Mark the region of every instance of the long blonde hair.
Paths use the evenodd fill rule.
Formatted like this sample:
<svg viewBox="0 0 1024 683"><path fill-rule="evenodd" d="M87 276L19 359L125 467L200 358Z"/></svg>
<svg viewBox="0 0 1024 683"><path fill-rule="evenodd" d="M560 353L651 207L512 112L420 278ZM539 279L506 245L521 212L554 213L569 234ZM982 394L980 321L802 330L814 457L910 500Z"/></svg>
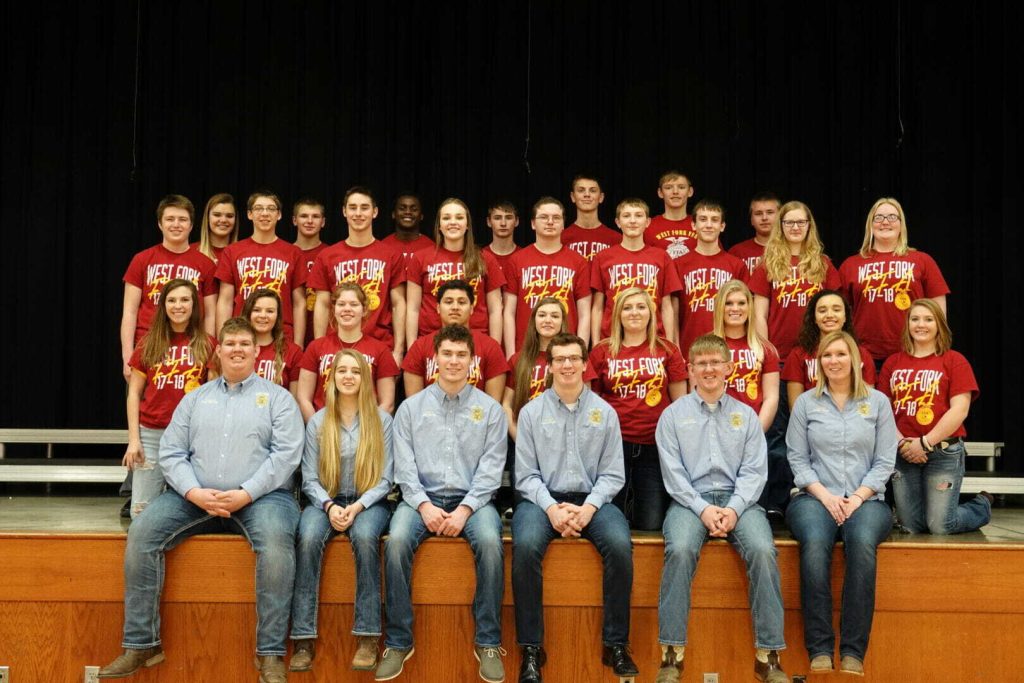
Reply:
<svg viewBox="0 0 1024 683"><path fill-rule="evenodd" d="M897 209L900 223L900 232L893 255L898 256L903 256L911 249L908 244L908 234L904 211L900 203L895 198L883 197L876 201L867 214L864 239L859 252L860 256L867 258L873 255L874 251L873 234L873 219L876 212L882 204L889 203Z"/></svg>
<svg viewBox="0 0 1024 683"><path fill-rule="evenodd" d="M475 243L471 215L469 208L461 199L450 197L441 202L435 220L434 230L435 234L435 243L437 248L443 248L445 242L443 233L441 229L441 211L447 204L454 204L461 207L465 211L467 224L467 228L464 238L464 244L462 256L464 268L464 279L471 284L473 280L483 277L486 273L486 266L479 248Z"/></svg>
<svg viewBox="0 0 1024 683"><path fill-rule="evenodd" d="M802 244L797 269L798 276L807 279L810 283L819 284L824 282L827 270L822 245L813 215L809 207L801 201L790 201L783 205L775 216L771 234L764 250L763 264L766 269L769 280L773 282L783 282L791 278L791 253L789 244L782 230L781 222L787 213L794 210L804 210L809 221L807 233Z"/></svg>
<svg viewBox="0 0 1024 683"><path fill-rule="evenodd" d="M379 482L382 476L384 459L384 444L383 429L373 389L372 372L363 355L355 349L343 349L336 354L328 374L325 392L325 414L319 435L320 449L318 472L320 481L332 498L337 494L341 478L341 435L342 423L340 394L335 378L340 361L345 357L355 359L359 367L360 383L357 399L357 412L359 420L359 442L356 449L354 478L357 493L361 495Z"/></svg>
<svg viewBox="0 0 1024 683"><path fill-rule="evenodd" d="M209 215L213 207L219 204L230 204L236 213L235 222L232 232L228 239L229 244L237 242L239 234L239 222L233 196L228 193L219 193L211 196L205 207L201 223L199 251L211 259L216 261L215 255L212 242Z"/></svg>
<svg viewBox="0 0 1024 683"><path fill-rule="evenodd" d="M746 299L748 308L748 317L745 324L746 334L746 342L759 363L763 363L767 347L774 349L771 343L757 332L752 320L754 313L754 305L753 296L746 284L739 280L734 279L727 282L720 288L714 299L713 326L713 334L726 340L724 316L725 302L729 295L736 292L741 292Z"/></svg>
<svg viewBox="0 0 1024 683"><path fill-rule="evenodd" d="M647 304L650 314L645 335L649 352L653 353L659 345L665 346L665 342L657 336L656 305L648 292L644 289L636 287L631 287L616 294L610 324L610 337L598 343L609 345L611 357L617 357L621 350L625 334L621 320L622 311L628 298L636 296L641 296Z"/></svg>
<svg viewBox="0 0 1024 683"><path fill-rule="evenodd" d="M869 390L863 379L862 368L862 362L857 342L850 334L841 330L836 330L824 336L820 341L815 362L818 381L815 391L815 395L820 397L824 391L827 378L823 371L821 358L826 348L836 341L843 341L847 347L850 356L851 370L851 398L858 399L866 398L869 394Z"/></svg>

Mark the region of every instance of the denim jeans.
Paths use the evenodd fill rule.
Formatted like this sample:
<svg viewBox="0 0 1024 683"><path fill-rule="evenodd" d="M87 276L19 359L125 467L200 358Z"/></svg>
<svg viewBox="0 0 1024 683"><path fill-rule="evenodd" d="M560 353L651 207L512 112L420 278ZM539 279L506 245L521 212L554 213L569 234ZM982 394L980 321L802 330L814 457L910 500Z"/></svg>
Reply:
<svg viewBox="0 0 1024 683"><path fill-rule="evenodd" d="M359 636L377 636L381 635L381 578L380 547L381 537L388 524L390 513L387 501L380 501L359 513L347 531L355 561L355 596L353 634ZM323 557L327 542L339 533L331 525L327 514L321 509L312 505L305 508L300 519L296 553L296 575L292 606L292 639L317 638L317 630L320 583ZM338 505L345 506L355 501L334 499Z"/></svg>
<svg viewBox="0 0 1024 683"><path fill-rule="evenodd" d="M893 522L890 508L880 500L868 500L841 526L837 525L825 507L814 496L804 493L793 498L787 510L787 522L800 547L801 602L804 619L805 646L810 658L820 655L833 656L835 640L832 617L831 564L834 544L838 538L843 541L846 562L840 620L840 654L852 656L864 661L873 619L876 581L877 547L889 534Z"/></svg>
<svg viewBox="0 0 1024 683"><path fill-rule="evenodd" d="M164 429L152 429L140 426L140 438L145 458L144 462L135 464L132 470L131 501L130 511L131 519L135 519L141 511L164 491L165 481L158 463L159 445L161 437L164 433Z"/></svg>
<svg viewBox="0 0 1024 683"><path fill-rule="evenodd" d="M657 446L653 444L642 444L623 441L626 482L612 502L623 511L632 529L650 531L660 529L670 499L664 485Z"/></svg>
<svg viewBox="0 0 1024 683"><path fill-rule="evenodd" d="M786 440L790 411L786 390L785 382L781 382L778 408L772 424L766 434L768 467L767 483L757 503L767 510L785 511L790 499L790 492L794 485L794 478L788 461Z"/></svg>
<svg viewBox="0 0 1024 683"><path fill-rule="evenodd" d="M475 645L483 647L499 647L501 642L501 606L504 588L504 555L501 520L495 507L489 503L476 510L467 520L462 535L470 544L474 556L476 569L476 588L472 607L475 621ZM410 648L413 644L413 616L411 595L413 558L416 550L423 540L432 534L426 527L419 512L403 501L398 506L391 521L389 535L385 545L386 608L387 620L385 647L400 649ZM449 512L457 508L463 496L449 498L429 496L433 504Z"/></svg>
<svg viewBox="0 0 1024 683"><path fill-rule="evenodd" d="M175 490L168 490L151 503L130 526L124 560L125 588L125 615L123 647L129 649L146 649L160 644L160 626L159 605L165 570L165 553L191 536L202 533L230 532L244 535L256 553L256 604L257 616L256 651L258 655L284 655L295 573L295 538L299 517L298 507L293 497L285 491L275 490L233 513L230 518L214 517L184 499Z"/></svg>
<svg viewBox="0 0 1024 683"><path fill-rule="evenodd" d="M771 529L763 509L755 504L747 508L740 516L734 528L726 538L739 553L745 564L749 581L748 595L753 621L755 647L773 650L785 649L784 615L776 550ZM703 543L709 538L709 532L695 512L672 501L664 523L665 550L658 609L659 629L659 643L666 645L686 645L692 583ZM725 506L733 491L721 491L702 494L704 500L714 505Z"/></svg>
<svg viewBox="0 0 1024 683"><path fill-rule="evenodd" d="M549 543L560 535L551 525L545 511L533 503L524 500L516 508L512 522L513 555L512 564L512 577L518 645L543 645L544 632L542 596L543 590L542 562ZM602 640L605 645L626 645L629 639L631 590L633 578L632 542L628 524L623 514L616 506L607 504L600 507L580 535L593 543L602 557L603 569L603 623ZM586 494L579 494L579 499L553 494L558 501L581 504Z"/></svg>
<svg viewBox="0 0 1024 683"><path fill-rule="evenodd" d="M928 456L928 461L923 464L912 464L898 456L896 460L896 471L892 478L896 512L901 526L911 533L953 534L974 531L989 523L991 516L991 505L987 499L979 495L964 504L959 504L959 496L965 469L965 450L961 441L944 450L938 448Z"/></svg>

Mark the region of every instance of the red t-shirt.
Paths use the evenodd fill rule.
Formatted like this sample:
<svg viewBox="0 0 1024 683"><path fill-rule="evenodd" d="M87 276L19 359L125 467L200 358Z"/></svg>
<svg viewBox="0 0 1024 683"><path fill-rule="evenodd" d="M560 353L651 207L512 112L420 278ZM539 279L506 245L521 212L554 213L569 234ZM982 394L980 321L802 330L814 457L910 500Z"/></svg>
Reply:
<svg viewBox="0 0 1024 683"><path fill-rule="evenodd" d="M853 327L858 337L877 358L887 357L899 351L901 334L907 319L907 313L912 301L921 298L932 298L948 294L950 290L937 265L931 257L921 251L909 251L905 256L896 256L892 254L876 253L867 258L855 254L844 261L840 269L842 291L853 307Z"/></svg>
<svg viewBox="0 0 1024 683"><path fill-rule="evenodd" d="M674 261L675 269L682 288L680 295L680 349L688 350L697 337L714 331L714 298L724 284L733 279L746 280L748 276L745 265L739 258L723 251L711 256L707 256L692 250Z"/></svg>
<svg viewBox="0 0 1024 683"><path fill-rule="evenodd" d="M410 258L416 253L422 250L432 248L436 245L432 239L422 234L418 234L412 241L402 241L397 238L396 234L392 233L381 240L382 244L401 254L403 267L403 282L407 279L407 271Z"/></svg>
<svg viewBox="0 0 1024 683"><path fill-rule="evenodd" d="M735 245L727 251L729 253L744 261L748 273L752 273L760 263L762 259L764 250L764 246L757 243L755 239L751 238Z"/></svg>
<svg viewBox="0 0 1024 683"><path fill-rule="evenodd" d="M804 391L814 388L817 384L816 371L816 357L814 353L809 354L798 344L792 348L782 369L780 375L780 382L801 382ZM863 380L866 384L874 385L876 381L876 375L873 358L863 344L857 344L861 357L861 369Z"/></svg>
<svg viewBox="0 0 1024 683"><path fill-rule="evenodd" d="M879 377L878 389L887 395L891 401L899 433L904 436L915 438L928 433L935 422L942 418L949 409L950 398L963 393L969 393L972 402L978 398L979 390L972 368L966 358L958 352L951 350L939 356L933 354L919 359L902 351L888 358L883 365ZM966 437L966 431L962 423L950 437Z"/></svg>
<svg viewBox="0 0 1024 683"><path fill-rule="evenodd" d="M664 250L674 259L678 258L695 249L697 239L692 217L688 216L681 220L670 220L660 215L654 217L644 233L644 239L647 244Z"/></svg>
<svg viewBox="0 0 1024 683"><path fill-rule="evenodd" d="M314 322L313 322L316 298L316 290L308 285L308 276L318 255L330 245L322 242L318 245L308 250L300 250L303 257L303 263L305 270L307 280L304 288L306 300L306 325L304 345L308 345L314 339Z"/></svg>
<svg viewBox="0 0 1024 683"><path fill-rule="evenodd" d="M754 353L750 348L745 339L726 338L725 340L730 350L733 366L733 372L727 379L727 392L736 399L746 404L759 413L763 400L763 391L762 376L766 374L779 373L779 356L776 350L770 347L764 348L764 362L758 362Z"/></svg>
<svg viewBox="0 0 1024 683"><path fill-rule="evenodd" d="M215 295L217 291L215 280L215 264L194 245L182 253L171 252L160 243L136 254L131 261L123 277L123 281L140 289L141 297L136 324L134 341L136 345L151 325L163 286L173 279L185 279L196 285L200 299L196 304L202 312L202 299L207 296Z"/></svg>
<svg viewBox="0 0 1024 683"><path fill-rule="evenodd" d="M299 379L300 366L303 354L302 348L290 340L286 339L283 359L284 365L278 383L287 389L290 383ZM260 346L256 361L255 371L260 377L274 382L276 350L273 343L264 346Z"/></svg>
<svg viewBox="0 0 1024 683"><path fill-rule="evenodd" d="M469 370L468 383L482 390L488 380L508 372L509 367L501 348L496 341L484 333L473 330L472 334L474 342L474 354ZM421 336L412 345L403 360L402 367L404 371L424 378L424 386L428 386L436 381L439 373L435 358L434 343L436 332L427 336Z"/></svg>
<svg viewBox="0 0 1024 683"><path fill-rule="evenodd" d="M545 391L548 365L546 352L540 352L535 360L530 376L530 389L527 401L534 399ZM515 369L521 355L521 351L517 351L509 361L509 373L506 386L514 391L516 387L515 373Z"/></svg>
<svg viewBox="0 0 1024 683"><path fill-rule="evenodd" d="M407 281L421 285L422 297L419 315L418 336L430 335L442 327L438 307L437 293L441 285L448 281L456 279L466 280L462 252L455 252L440 247L432 247L415 253L407 262ZM505 278L499 265L489 253L481 252L486 272L469 282L474 291L474 307L468 324L471 330L489 332L489 321L486 294L504 286Z"/></svg>
<svg viewBox="0 0 1024 683"><path fill-rule="evenodd" d="M390 291L405 282L405 271L401 253L376 240L365 246L354 248L343 241L329 247L318 256L309 276L309 286L318 291L331 292L339 282L355 282L363 288L367 297L369 313L363 328L364 333L393 347L393 336Z"/></svg>
<svg viewBox="0 0 1024 683"><path fill-rule="evenodd" d="M500 255L494 252L489 244L480 251L491 255L499 265L507 282L508 276L507 269L508 263L512 256L518 252L519 248L515 247L511 253L504 255Z"/></svg>
<svg viewBox="0 0 1024 683"><path fill-rule="evenodd" d="M578 328L577 301L590 295L589 269L585 260L571 249L563 248L552 254L545 254L539 251L534 244L517 251L510 260L507 275L506 291L517 297L516 318L516 347L521 345L532 311L540 299L549 296L559 299L567 309L567 329L574 334Z"/></svg>
<svg viewBox="0 0 1024 683"><path fill-rule="evenodd" d="M597 376L591 388L614 408L619 417L623 439L633 443L654 444L656 427L661 414L672 401L669 392L669 384L686 380L687 376L685 364L678 348L666 341L664 346L657 344L653 353L646 343L636 346L621 346L618 356L612 358L610 345L602 343L595 346L590 355L590 361Z"/></svg>
<svg viewBox="0 0 1024 683"><path fill-rule="evenodd" d="M663 298L678 292L682 288L670 257L662 250L646 246L638 251L629 251L619 244L598 253L591 262L590 279L592 290L604 293L605 303L602 317L601 338L609 337L614 304L618 293L628 288L637 287L646 290L659 308ZM659 334L664 334L661 317L656 310L655 315Z"/></svg>
<svg viewBox="0 0 1024 683"><path fill-rule="evenodd" d="M801 257L794 255L791 259L791 276L782 282L769 281L766 269L763 263L751 274L748 283L752 293L769 298L768 329L769 339L776 347L780 355L787 356L797 341L805 310L812 296L822 289L840 289L840 279L838 273L827 256L822 256L826 266L824 282L819 284L812 283L797 274L797 266Z"/></svg>
<svg viewBox="0 0 1024 683"><path fill-rule="evenodd" d="M324 393L329 372L337 352L350 347L362 353L371 370L376 395L376 383L379 378L396 377L400 372L392 354L391 348L381 341L365 335L353 343L342 342L335 333L316 339L308 345L301 358L300 369L315 373L318 377L313 399L313 406L318 410L324 406Z"/></svg>
<svg viewBox="0 0 1024 683"><path fill-rule="evenodd" d="M212 359L217 342L215 338L209 336L210 348L207 365L196 365L189 344L189 338L183 333L177 333L172 336L170 345L162 361L157 366L145 367L142 363L142 343L136 346L128 364L134 369L146 375L146 383L140 406L140 426L152 429L165 429L169 423L176 407L185 394L197 388L207 380L209 359Z"/></svg>
<svg viewBox="0 0 1024 683"><path fill-rule="evenodd" d="M561 235L561 243L584 257L589 264L597 254L613 246L621 244L623 234L603 224L593 228L584 228L574 223L564 229Z"/></svg>
<svg viewBox="0 0 1024 683"><path fill-rule="evenodd" d="M239 315L248 296L257 289L266 288L276 292L281 299L281 318L288 335L293 325L292 291L305 285L306 279L305 261L301 250L293 244L279 238L268 244L256 243L251 237L226 247L217 264L216 277L222 282L233 285L235 293L233 315Z"/></svg>

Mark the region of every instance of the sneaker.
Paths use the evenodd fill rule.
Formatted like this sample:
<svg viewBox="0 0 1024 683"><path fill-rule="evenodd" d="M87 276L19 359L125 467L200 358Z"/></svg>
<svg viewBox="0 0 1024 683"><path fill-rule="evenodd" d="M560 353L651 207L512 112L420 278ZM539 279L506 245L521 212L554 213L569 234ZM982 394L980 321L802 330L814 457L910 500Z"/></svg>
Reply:
<svg viewBox="0 0 1024 683"><path fill-rule="evenodd" d="M294 641L293 653L289 665L289 670L295 672L308 671L312 669L312 663L315 656L315 640L310 638L305 639L298 639Z"/></svg>
<svg viewBox="0 0 1024 683"><path fill-rule="evenodd" d="M375 672L375 680L380 681L390 680L399 676L402 672L404 668L404 663L414 654L414 647L404 649L394 648L385 648Z"/></svg>
<svg viewBox="0 0 1024 683"><path fill-rule="evenodd" d="M123 653L110 663L99 670L98 678L119 678L129 676L137 672L139 668L154 666L166 660L160 645L144 649L125 649Z"/></svg>
<svg viewBox="0 0 1024 683"><path fill-rule="evenodd" d="M684 651L676 646L666 645L661 646L662 655L660 664L655 683L679 683L684 666Z"/></svg>
<svg viewBox="0 0 1024 683"><path fill-rule="evenodd" d="M862 660L855 657L847 655L842 655L840 663L840 673L849 674L859 676L864 676L865 674Z"/></svg>
<svg viewBox="0 0 1024 683"><path fill-rule="evenodd" d="M823 654L812 658L810 662L810 674L822 674L831 673L834 667L832 656Z"/></svg>
<svg viewBox="0 0 1024 683"><path fill-rule="evenodd" d="M790 683L790 678L781 668L779 653L776 649L768 652L768 657L766 662L761 661L755 657L754 670L755 678L765 683Z"/></svg>
<svg viewBox="0 0 1024 683"><path fill-rule="evenodd" d="M357 648L352 661L352 669L357 670L372 670L376 667L378 652L378 636L357 636Z"/></svg>
<svg viewBox="0 0 1024 683"><path fill-rule="evenodd" d="M474 646L474 655L480 664L479 669L479 674L481 679L490 683L502 683L505 676L502 657L508 653L501 646L494 647Z"/></svg>
<svg viewBox="0 0 1024 683"><path fill-rule="evenodd" d="M286 683L287 675L283 657L276 655L256 655L255 664L260 673L259 678L259 683Z"/></svg>

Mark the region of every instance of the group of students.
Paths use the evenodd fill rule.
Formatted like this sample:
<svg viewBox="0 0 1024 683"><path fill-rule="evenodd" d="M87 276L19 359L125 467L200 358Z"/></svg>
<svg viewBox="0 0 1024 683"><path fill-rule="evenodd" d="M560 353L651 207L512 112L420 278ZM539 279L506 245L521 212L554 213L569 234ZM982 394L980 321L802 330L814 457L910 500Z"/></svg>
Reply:
<svg viewBox="0 0 1024 683"><path fill-rule="evenodd" d="M291 531L298 536L292 605L293 671L312 666L320 566L325 543L334 533L349 532L357 562L356 668L376 668L378 681L397 677L412 651L411 566L416 546L429 534L467 537L477 562L475 651L484 680L501 681L500 610L503 571L499 514L492 503L508 459L516 502L512 525L517 640L524 649L519 681L540 681L544 661L540 563L551 538L583 536L594 542L605 560L605 663L622 676L637 672L627 649L632 563L629 529L662 530L667 543L659 609L660 683L680 680L691 583L700 546L710 536L730 539L747 562L755 633L755 676L781 682L782 604L768 513L784 515L801 547L801 594L811 672L834 669L829 565L834 541L843 539L847 560L840 640L841 670L861 674L873 613L876 548L893 524L883 493L891 474L899 524L913 532L953 533L977 529L991 518L991 498L983 494L960 506L965 418L978 390L969 364L952 346L945 311L946 284L934 259L908 246L905 216L896 199L880 198L867 214L863 247L837 270L825 254L809 206L760 193L750 203L753 238L724 251L725 211L706 198L687 210L693 190L687 175L670 170L658 182L665 212L653 218L642 199L623 199L616 208L617 232L600 223L601 185L589 175L575 178L569 195L578 215L568 228L563 203L545 196L532 207L533 245L514 244L518 212L504 200L488 207L489 247L476 247L469 207L456 197L439 204L433 241L418 232L424 215L418 197L402 194L393 206L394 234L378 242L371 231L379 210L369 189L355 186L344 197L347 239L328 247L318 239L326 220L323 204L305 198L294 205L295 245L276 237L281 201L271 192L256 192L246 204L254 236L241 241L232 197L215 195L204 210L199 244L188 244L194 208L184 197L169 195L156 210L164 242L135 256L126 273L121 339L128 394L129 443L124 462L133 469L132 518L153 506L163 488L217 517L227 508L204 506L188 497L217 467L172 479L167 468L183 466L167 435L187 394L221 374L226 392L249 379L223 372L225 329L252 333L255 376L288 390L306 428L301 487L309 503ZM158 632L133 638L126 595L125 651L100 677L121 676L162 659ZM282 681L286 613L273 643L257 637L261 680ZM377 657L381 628L379 539L386 533L387 623L384 655ZM386 498L396 483L403 497L392 517ZM395 409L398 376L406 399ZM203 452L185 447L192 467Z"/></svg>

